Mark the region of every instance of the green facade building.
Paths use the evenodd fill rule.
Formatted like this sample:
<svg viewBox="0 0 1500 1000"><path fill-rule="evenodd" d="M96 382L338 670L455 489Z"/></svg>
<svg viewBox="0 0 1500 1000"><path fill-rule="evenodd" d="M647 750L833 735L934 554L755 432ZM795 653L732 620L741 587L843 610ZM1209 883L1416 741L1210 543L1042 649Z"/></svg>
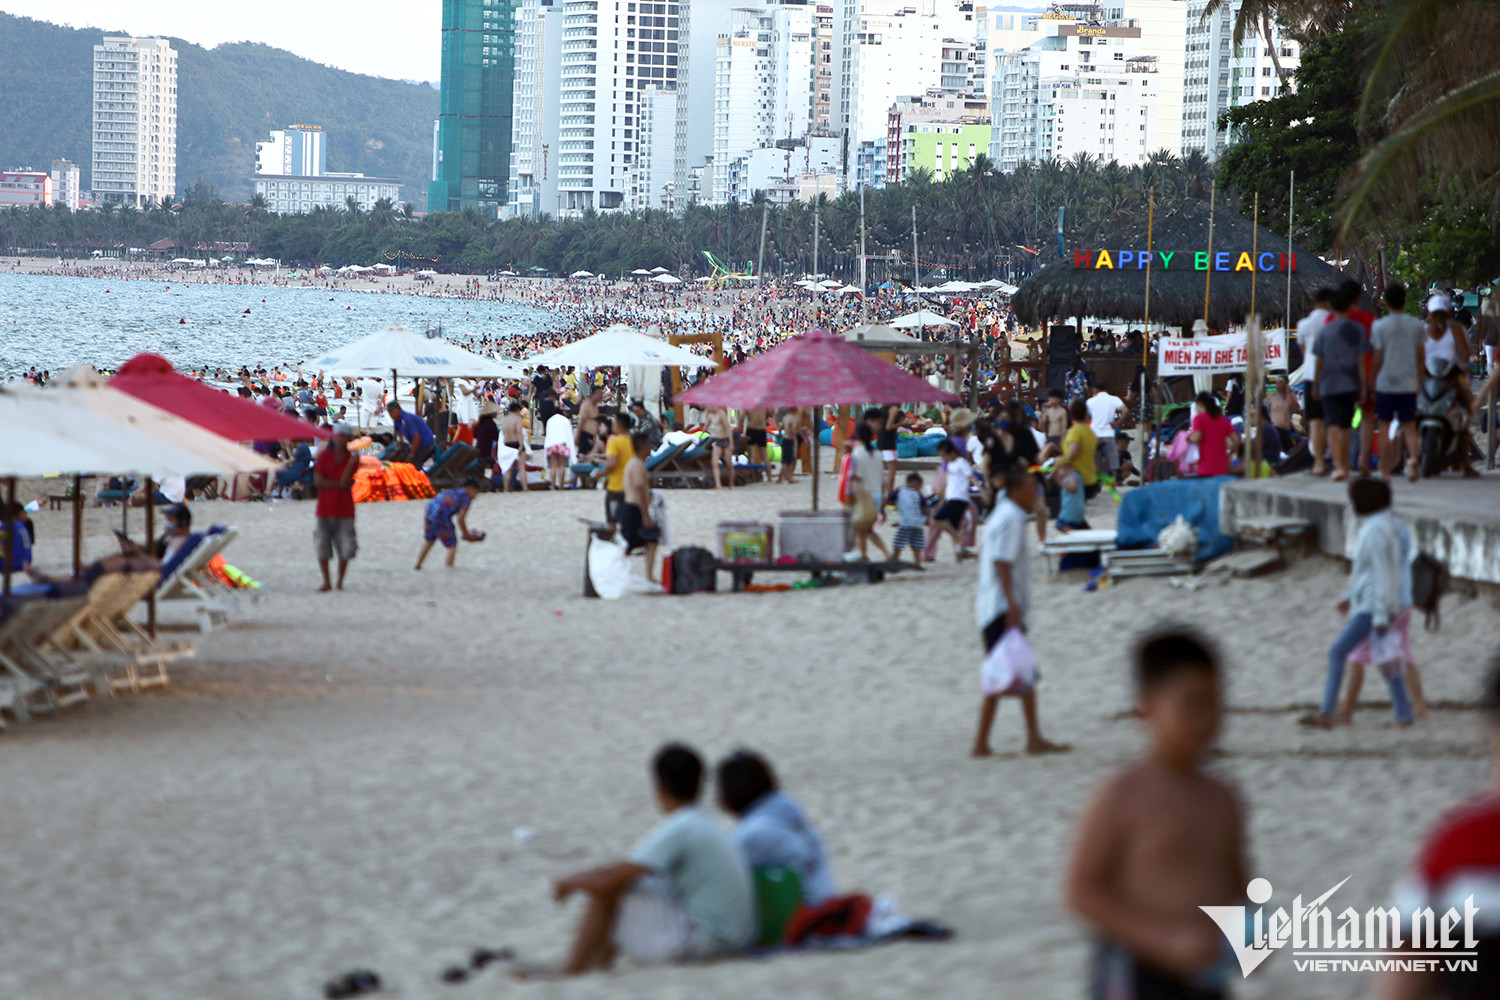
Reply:
<svg viewBox="0 0 1500 1000"><path fill-rule="evenodd" d="M506 202L512 134L515 23L520 0L443 0L440 107L436 138L435 176L428 189L428 211L435 212L474 208L493 214Z"/></svg>

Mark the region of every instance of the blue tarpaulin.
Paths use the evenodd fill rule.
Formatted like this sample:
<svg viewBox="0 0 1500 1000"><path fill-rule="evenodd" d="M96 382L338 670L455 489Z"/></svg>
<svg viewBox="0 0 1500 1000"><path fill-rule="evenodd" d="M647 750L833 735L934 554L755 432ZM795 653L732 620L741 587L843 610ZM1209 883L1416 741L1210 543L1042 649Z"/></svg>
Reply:
<svg viewBox="0 0 1500 1000"><path fill-rule="evenodd" d="M1118 512L1116 544L1123 549L1155 547L1157 535L1180 515L1198 531L1197 560L1204 561L1233 551L1234 540L1219 530L1219 492L1222 484L1235 477L1220 477L1180 479L1153 483L1134 490L1124 496Z"/></svg>

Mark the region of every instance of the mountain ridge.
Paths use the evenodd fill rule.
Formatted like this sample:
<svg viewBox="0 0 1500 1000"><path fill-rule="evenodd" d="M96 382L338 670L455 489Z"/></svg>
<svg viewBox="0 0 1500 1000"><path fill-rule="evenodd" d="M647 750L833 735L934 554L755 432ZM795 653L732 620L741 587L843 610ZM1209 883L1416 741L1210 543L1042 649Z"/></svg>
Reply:
<svg viewBox="0 0 1500 1000"><path fill-rule="evenodd" d="M252 193L255 143L268 140L270 131L300 122L321 125L326 133L328 169L400 179L403 200L424 211L431 160L431 130L438 111L439 92L429 83L411 83L359 74L330 67L262 43L232 41L210 49L165 34L178 52L178 196L200 181L215 185L226 200L246 202ZM74 28L0 12L0 95L0 170L23 166L45 171L56 157L80 164L84 189L91 186L92 49L104 36L129 33L95 28Z"/></svg>

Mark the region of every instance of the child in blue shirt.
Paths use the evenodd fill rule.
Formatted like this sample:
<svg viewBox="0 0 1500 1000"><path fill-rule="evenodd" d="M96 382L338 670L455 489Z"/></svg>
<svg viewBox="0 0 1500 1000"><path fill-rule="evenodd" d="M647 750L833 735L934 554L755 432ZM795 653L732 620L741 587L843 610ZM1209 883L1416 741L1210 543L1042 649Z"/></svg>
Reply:
<svg viewBox="0 0 1500 1000"><path fill-rule="evenodd" d="M906 478L904 486L895 490L893 498L899 514L899 522L892 541L893 559L899 560L901 550L906 547L911 548L915 565L920 566L925 545L926 510L927 502L922 492L923 480L918 473L910 473Z"/></svg>

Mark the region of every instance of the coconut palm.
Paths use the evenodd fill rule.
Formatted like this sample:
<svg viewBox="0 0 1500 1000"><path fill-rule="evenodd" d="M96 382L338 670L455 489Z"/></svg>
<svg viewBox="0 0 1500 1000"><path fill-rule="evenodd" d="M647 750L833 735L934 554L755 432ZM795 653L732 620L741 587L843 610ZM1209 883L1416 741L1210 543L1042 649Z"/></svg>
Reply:
<svg viewBox="0 0 1500 1000"><path fill-rule="evenodd" d="M1500 191L1500 173L1495 167L1500 148L1500 71L1477 53L1494 52L1500 43L1500 0L1390 0L1377 27L1381 39L1374 51L1358 118L1363 132L1379 139L1354 168L1341 217L1343 235L1349 234L1355 222L1383 209L1412 207L1419 196L1452 184L1468 199Z"/></svg>

